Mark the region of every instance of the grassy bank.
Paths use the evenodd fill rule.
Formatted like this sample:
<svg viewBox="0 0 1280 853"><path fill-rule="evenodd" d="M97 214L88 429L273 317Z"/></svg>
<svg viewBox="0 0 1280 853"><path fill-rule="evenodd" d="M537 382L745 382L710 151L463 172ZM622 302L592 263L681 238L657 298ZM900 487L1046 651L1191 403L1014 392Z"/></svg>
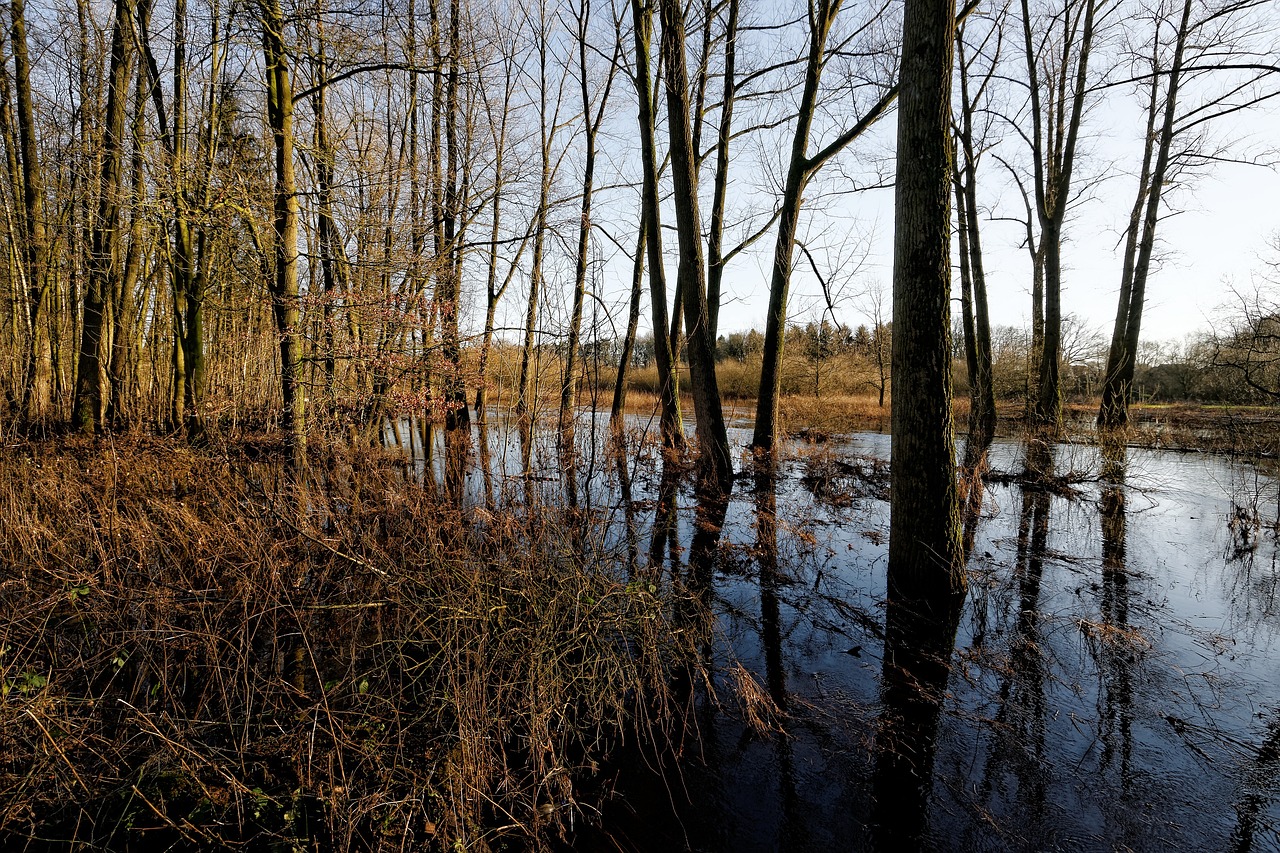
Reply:
<svg viewBox="0 0 1280 853"><path fill-rule="evenodd" d="M408 479L386 456L329 451L307 483L289 486L274 465L248 462L235 449L198 453L174 442L136 441L128 445L62 442L9 448L0 463L0 689L0 833L6 849L36 848L178 849L499 849L541 844L588 804L595 769L623 739L661 740L647 730L667 722L673 672L683 671L695 632L676 630L670 620L681 591L628 571L625 559L602 546L600 524L550 506L464 512Z"/></svg>

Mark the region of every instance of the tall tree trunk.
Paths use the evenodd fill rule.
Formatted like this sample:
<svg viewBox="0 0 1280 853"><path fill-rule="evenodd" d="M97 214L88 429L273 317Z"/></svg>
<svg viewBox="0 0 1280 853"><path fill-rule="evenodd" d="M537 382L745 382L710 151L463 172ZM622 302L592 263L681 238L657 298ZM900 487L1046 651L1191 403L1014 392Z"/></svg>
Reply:
<svg viewBox="0 0 1280 853"><path fill-rule="evenodd" d="M541 164L538 203L534 215L533 251L530 275L530 289L526 311L517 393L516 408L517 417L527 428L532 424L533 415L536 378L535 349L537 334L537 318L543 273L544 257L551 180L553 175L552 148L557 128L559 99L555 115L549 115L549 48L544 6L538 34L539 86L539 136Z"/></svg>
<svg viewBox="0 0 1280 853"><path fill-rule="evenodd" d="M590 0L583 0L577 15L577 41L580 90L583 112L584 156L582 189L573 295L564 375L562 379L560 410L560 434L562 451L573 455L574 418L579 382L579 357L582 319L586 293L592 219L592 208L597 150L596 146L597 134L604 120L618 59L618 40L593 114L587 62L588 45L587 40L590 17Z"/></svg>
<svg viewBox="0 0 1280 853"><path fill-rule="evenodd" d="M100 428L103 405L102 367L104 312L120 278L118 240L120 225L120 201L123 189L123 153L130 78L133 57L132 39L127 33L132 24L133 9L130 0L116 0L111 46L107 102L100 167L97 210L92 224L89 278L84 300L84 315L72 419L73 429L90 433Z"/></svg>
<svg viewBox="0 0 1280 853"><path fill-rule="evenodd" d="M446 438L456 441L460 435L469 438L470 419L462 365L459 326L459 300L464 252L462 231L464 195L460 165L464 155L459 91L461 67L461 7L458 0L451 0L446 71L444 79L445 172L443 176L442 213L444 249L441 273L437 280L435 303L440 316L443 355L445 362L444 390Z"/></svg>
<svg viewBox="0 0 1280 853"><path fill-rule="evenodd" d="M135 292L143 266L145 223L144 205L147 193L143 146L146 112L146 77L140 72L135 76L134 109L131 130L131 202L129 240L120 277L116 280L112 298L112 342L109 368L110 386L106 418L112 428L119 428L130 420L130 408L127 402L126 374L136 354Z"/></svg>
<svg viewBox="0 0 1280 853"><path fill-rule="evenodd" d="M1070 201L1076 149L1086 101L1089 63L1093 45L1097 0L1070 0L1059 20L1062 31L1058 69L1050 83L1048 112L1044 112L1039 53L1034 46L1033 27L1028 0L1022 0L1022 25L1032 124L1032 147L1036 214L1040 227L1039 253L1043 271L1044 319L1032 416L1036 428L1054 435L1061 430L1061 336L1062 236Z"/></svg>
<svg viewBox="0 0 1280 853"><path fill-rule="evenodd" d="M892 399L891 508L888 588L891 602L924 619L943 620L958 609L966 588L960 531L959 505L955 478L950 363L950 220L951 168L950 120L954 0L907 0L904 11L897 145L897 173L895 207L892 364L894 387Z"/></svg>
<svg viewBox="0 0 1280 853"><path fill-rule="evenodd" d="M494 140L494 188L491 203L491 217L489 255L486 288L486 313L478 362L478 385L475 402L477 420L482 424L487 422L488 394L488 368L495 328L497 307L516 273L518 263L526 246L531 232L526 232L502 282L498 285L499 251L506 171L507 131L513 92L513 56L504 50L502 102L498 104L496 117L490 116L491 124L496 125Z"/></svg>
<svg viewBox="0 0 1280 853"><path fill-rule="evenodd" d="M1132 256L1133 238L1137 231L1137 222L1131 219L1129 241L1126 247L1126 263L1098 418L1098 427L1119 428L1127 425L1129 400L1135 371L1147 279L1149 274L1159 216L1159 209L1174 142L1178 95L1183 71L1185 48L1189 33L1192 0L1184 0L1179 26L1177 31L1173 63L1169 73L1155 165L1145 189L1140 182L1135 211L1141 207L1145 194L1145 212L1141 225L1141 235L1131 272L1128 263ZM1144 160L1144 173L1150 160L1152 135L1149 131ZM1152 114L1154 114L1155 93L1152 89Z"/></svg>
<svg viewBox="0 0 1280 853"><path fill-rule="evenodd" d="M782 382L782 364L786 327L787 304L797 229L804 190L813 169L806 152L819 89L828 34L841 5L841 0L819 0L810 9L810 35L804 86L793 135L790 159L781 208L773 261L760 382L752 447L759 454L772 454L777 437L777 424Z"/></svg>
<svg viewBox="0 0 1280 853"><path fill-rule="evenodd" d="M697 158L692 146L688 81L684 53L684 14L680 0L659 0L662 25L661 48L666 67L666 95L679 252L678 277L684 308L691 381L699 445L700 484L706 491L727 493L731 485L733 471L714 362L714 348L710 340L697 185Z"/></svg>
<svg viewBox="0 0 1280 853"><path fill-rule="evenodd" d="M897 145L893 292L893 368L890 535L882 698L885 710L876 741L874 825L878 844L885 849L913 849L919 845L933 763L935 737L954 639L966 587L953 453L950 358L950 220L951 170L950 117L954 0L906 0L904 7Z"/></svg>
<svg viewBox="0 0 1280 853"><path fill-rule="evenodd" d="M666 278L661 235L661 211L658 187L658 164L656 150L654 79L650 65L653 28L653 8L649 0L631 0L635 49L635 75L643 174L641 203L648 221L647 253L654 345L659 389L660 423L664 447L681 450L685 445L679 395L678 351L673 344L668 313Z"/></svg>
<svg viewBox="0 0 1280 853"><path fill-rule="evenodd" d="M317 204L317 237L321 266L321 283L323 291L321 346L326 400L331 405L336 401L336 315L338 295L345 289L340 284L340 277L344 277L345 265L338 257L344 253L333 210L333 173L335 165L335 151L329 136L327 106L328 68L327 45L321 8L317 13L317 62L315 92L312 103L315 117ZM411 1L408 16L411 35L414 27L414 9ZM410 102L415 100L416 75L411 75Z"/></svg>
<svg viewBox="0 0 1280 853"><path fill-rule="evenodd" d="M716 341L725 261L723 254L723 238L729 166L729 160L736 78L736 50L739 10L739 0L728 0L728 17L724 39L724 65L721 108L716 147L716 161L712 200L711 229L708 238L708 310L709 330L712 341Z"/></svg>
<svg viewBox="0 0 1280 853"><path fill-rule="evenodd" d="M11 0L11 40L14 59L14 81L21 169L21 197L23 210L24 280L27 297L27 315L28 337L25 358L22 416L29 421L41 420L46 416L49 403L52 356L47 317L49 305L48 248L44 215L44 192L30 80L31 72L25 28L25 0Z"/></svg>
<svg viewBox="0 0 1280 853"><path fill-rule="evenodd" d="M970 411L965 459L965 469L974 474L984 468L986 452L994 435L996 415L994 398L990 325L977 198L978 144L974 137L974 115L979 95L970 91L969 66L965 54L965 44L962 31L956 41L961 113L956 132L955 186L964 318L965 342L970 384ZM978 89L986 88L984 81Z"/></svg>
<svg viewBox="0 0 1280 853"><path fill-rule="evenodd" d="M292 462L300 468L305 459L306 445L304 415L305 400L300 383L299 295L297 270L298 252L298 205L293 158L293 94L284 39L284 17L279 0L263 0L261 7L269 121L274 140L275 168L273 231L274 276L270 288L274 320L279 341L282 401L281 425L286 434Z"/></svg>

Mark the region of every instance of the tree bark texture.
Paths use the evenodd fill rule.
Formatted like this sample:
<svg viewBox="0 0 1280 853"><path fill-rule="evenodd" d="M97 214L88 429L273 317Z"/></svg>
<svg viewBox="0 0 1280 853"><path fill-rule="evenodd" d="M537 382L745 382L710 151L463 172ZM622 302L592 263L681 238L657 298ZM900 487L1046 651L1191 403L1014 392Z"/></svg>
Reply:
<svg viewBox="0 0 1280 853"><path fill-rule="evenodd" d="M950 105L954 18L954 0L907 0L904 14L897 143L897 167L893 288L891 514L888 588L891 596L904 596L911 606L943 616L962 599L965 589L954 460L950 362L950 210L951 180Z"/></svg>

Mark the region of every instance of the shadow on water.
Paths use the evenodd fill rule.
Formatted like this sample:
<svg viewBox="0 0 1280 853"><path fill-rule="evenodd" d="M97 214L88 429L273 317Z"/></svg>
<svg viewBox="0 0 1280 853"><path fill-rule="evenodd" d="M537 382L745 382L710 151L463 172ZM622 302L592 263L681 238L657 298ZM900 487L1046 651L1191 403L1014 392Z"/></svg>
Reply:
<svg viewBox="0 0 1280 853"><path fill-rule="evenodd" d="M578 430L577 465L566 466L554 431L520 427L491 412L488 432L473 432L466 470L453 481L466 506L500 512L503 506L575 501L604 522L601 536L638 582L684 586L683 630L692 631L710 675L677 685L689 710L677 727L616 756L604 816L586 815L566 843L578 849L739 851L849 849L1070 850L1280 849L1280 572L1274 529L1278 485L1273 475L1235 459L1124 448L993 441L965 479L963 515L970 593L960 613L928 621L907 603L888 600L886 580L888 438L860 434L819 445L794 444L775 470L741 478L728 498L708 499L690 481L689 461L663 455L643 421L631 419L621 437L604 427ZM438 434L415 439L410 470L446 489L445 439Z"/></svg>

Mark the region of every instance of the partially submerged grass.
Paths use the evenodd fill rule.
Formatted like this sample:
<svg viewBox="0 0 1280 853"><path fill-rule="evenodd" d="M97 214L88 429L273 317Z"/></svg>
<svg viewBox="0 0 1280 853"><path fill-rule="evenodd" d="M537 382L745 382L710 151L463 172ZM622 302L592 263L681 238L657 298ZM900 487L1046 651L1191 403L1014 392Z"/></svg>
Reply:
<svg viewBox="0 0 1280 853"><path fill-rule="evenodd" d="M292 485L276 470L156 441L122 448L65 444L10 451L0 463L0 608L0 833L6 846L180 849L486 849L539 846L590 805L584 792L598 763L627 738L663 743L677 701L668 687L694 654L697 634L672 625L678 589L628 576L626 563L605 549L598 521L551 507L462 512L414 483L384 458L336 454L305 485Z"/></svg>

